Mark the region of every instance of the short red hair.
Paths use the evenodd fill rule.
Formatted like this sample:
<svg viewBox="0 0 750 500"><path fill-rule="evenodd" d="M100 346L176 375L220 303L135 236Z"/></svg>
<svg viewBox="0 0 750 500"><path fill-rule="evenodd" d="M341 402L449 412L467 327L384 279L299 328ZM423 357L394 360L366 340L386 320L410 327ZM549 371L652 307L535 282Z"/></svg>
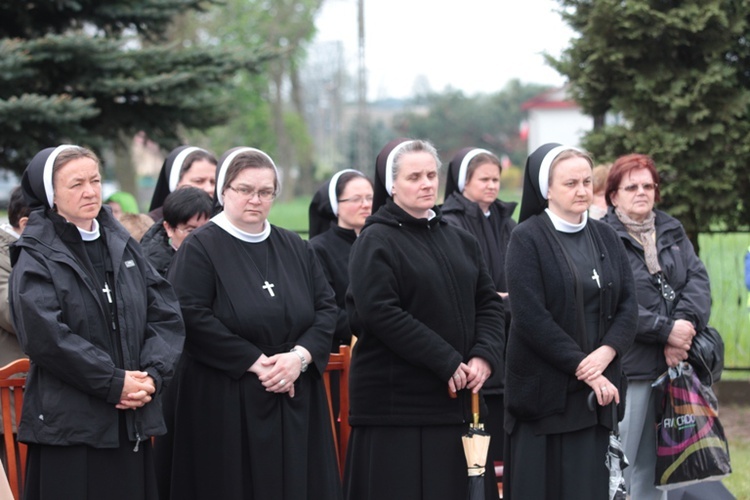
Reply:
<svg viewBox="0 0 750 500"><path fill-rule="evenodd" d="M608 206L613 206L611 196L618 191L623 178L628 174L634 170L645 169L650 172L653 182L657 185L655 189L655 202L660 202L660 191L659 189L660 177L656 169L653 159L649 155L633 153L619 157L612 165L607 178L605 196L606 202Z"/></svg>

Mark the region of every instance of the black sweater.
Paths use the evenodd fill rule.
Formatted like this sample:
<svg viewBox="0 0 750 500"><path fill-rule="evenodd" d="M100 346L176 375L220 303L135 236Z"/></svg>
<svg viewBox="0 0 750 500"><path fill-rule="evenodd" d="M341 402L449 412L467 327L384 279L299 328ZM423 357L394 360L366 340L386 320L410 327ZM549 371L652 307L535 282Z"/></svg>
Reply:
<svg viewBox="0 0 750 500"><path fill-rule="evenodd" d="M347 309L351 325L362 325L354 332L359 335L354 350L350 379L351 425L409 425L454 424L465 422L469 417L469 394L461 390L457 399L449 398L448 381L460 364L474 357L482 357L495 369L500 365L503 348L503 315L502 304L484 264L478 242L471 235L444 222L439 214L431 220L413 218L390 200L369 219L353 247L349 267L350 287L347 297Z"/></svg>
<svg viewBox="0 0 750 500"><path fill-rule="evenodd" d="M516 419L535 421L554 415L555 428L545 427L537 430L544 433L557 432L576 424L566 421L565 416L578 413L572 405L585 404L585 398L590 391L585 383L576 380L575 371L587 354L577 341L577 308L573 275L560 245L548 226L547 214L528 218L513 231L506 260L506 267L513 319L508 339L506 362L506 429L512 432ZM637 304L632 273L623 247L614 231L599 221L589 220L595 247L600 257L601 300L599 338L593 349L606 344L618 353L604 374L614 385L620 387L620 397L624 400L624 386L621 382L621 359L633 342L637 326ZM611 427L611 419L603 418L601 423Z"/></svg>

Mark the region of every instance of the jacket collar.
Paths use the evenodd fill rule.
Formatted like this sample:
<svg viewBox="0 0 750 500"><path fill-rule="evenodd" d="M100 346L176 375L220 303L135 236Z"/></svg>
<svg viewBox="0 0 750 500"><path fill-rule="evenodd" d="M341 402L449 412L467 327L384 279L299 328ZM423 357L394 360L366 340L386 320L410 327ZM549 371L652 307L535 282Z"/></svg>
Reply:
<svg viewBox="0 0 750 500"><path fill-rule="evenodd" d="M406 212L400 207L389 197L385 204L367 219L363 230L369 226L377 223L384 224L395 227L401 227L406 226L408 227L430 229L447 223L442 220L442 212L438 206L434 206L432 209L435 213L435 217L431 219L423 218L417 219Z"/></svg>

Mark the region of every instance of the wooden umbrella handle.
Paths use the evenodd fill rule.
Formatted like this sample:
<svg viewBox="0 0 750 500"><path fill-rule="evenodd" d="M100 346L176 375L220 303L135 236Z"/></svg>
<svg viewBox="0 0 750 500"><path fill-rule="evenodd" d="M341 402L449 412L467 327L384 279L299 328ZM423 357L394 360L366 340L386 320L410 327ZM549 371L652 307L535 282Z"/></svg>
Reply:
<svg viewBox="0 0 750 500"><path fill-rule="evenodd" d="M472 392L472 398L471 402L473 418L474 425L477 426L479 422L479 394Z"/></svg>

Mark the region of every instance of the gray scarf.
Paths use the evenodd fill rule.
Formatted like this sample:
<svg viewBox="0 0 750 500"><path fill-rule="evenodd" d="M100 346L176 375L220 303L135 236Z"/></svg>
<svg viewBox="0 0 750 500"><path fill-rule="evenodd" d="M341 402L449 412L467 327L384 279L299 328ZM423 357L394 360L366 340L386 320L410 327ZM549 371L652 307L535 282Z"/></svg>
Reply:
<svg viewBox="0 0 750 500"><path fill-rule="evenodd" d="M643 222L634 221L618 208L615 208L615 213L626 229L643 247L645 260L649 273L653 275L661 271L656 248L655 239L655 214L652 210Z"/></svg>

